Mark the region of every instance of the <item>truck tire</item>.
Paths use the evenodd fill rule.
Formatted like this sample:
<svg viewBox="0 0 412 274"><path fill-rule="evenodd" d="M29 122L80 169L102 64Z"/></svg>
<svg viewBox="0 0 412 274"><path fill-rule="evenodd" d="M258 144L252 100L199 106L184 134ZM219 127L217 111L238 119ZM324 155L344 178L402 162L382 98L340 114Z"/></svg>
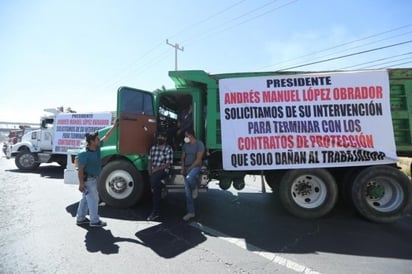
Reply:
<svg viewBox="0 0 412 274"><path fill-rule="evenodd" d="M352 188L352 198L355 208L362 216L371 221L381 223L388 223L396 221L406 215L410 210L412 206L411 200L412 198L412 185L410 179L403 173L395 167L387 166L372 166L361 171L354 181Z"/></svg>
<svg viewBox="0 0 412 274"><path fill-rule="evenodd" d="M362 170L362 168L355 167L357 168L351 168L347 170L343 176L342 181L338 184L339 186L339 195L342 200L344 205L348 208L352 210L354 210L354 205L352 199L352 189L353 183L355 179Z"/></svg>
<svg viewBox="0 0 412 274"><path fill-rule="evenodd" d="M337 185L333 176L326 169L301 169L295 170L287 171L281 180L280 184L279 193L281 202L284 208L292 214L298 217L305 218L319 218L330 212L333 208L337 201L338 193Z"/></svg>
<svg viewBox="0 0 412 274"><path fill-rule="evenodd" d="M219 181L219 187L223 190L227 190L231 187L232 183L232 179L230 178L221 178Z"/></svg>
<svg viewBox="0 0 412 274"><path fill-rule="evenodd" d="M109 163L103 167L99 180L98 189L101 199L109 205L115 207L124 208L132 206L140 200L144 191L144 182L141 173L129 162L122 160L116 160Z"/></svg>
<svg viewBox="0 0 412 274"><path fill-rule="evenodd" d="M32 153L28 150L22 150L16 155L15 159L15 163L17 167L21 170L25 170L29 171L30 170L34 170L39 167L40 163L37 162L37 158L35 154Z"/></svg>

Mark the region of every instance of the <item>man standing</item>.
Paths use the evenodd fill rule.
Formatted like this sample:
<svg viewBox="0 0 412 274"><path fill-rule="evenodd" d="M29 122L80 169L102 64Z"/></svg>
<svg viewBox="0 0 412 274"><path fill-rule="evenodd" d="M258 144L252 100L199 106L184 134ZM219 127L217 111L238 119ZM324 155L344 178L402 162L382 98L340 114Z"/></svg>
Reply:
<svg viewBox="0 0 412 274"><path fill-rule="evenodd" d="M203 153L204 155L205 149L204 144L199 140L195 138L194 131L193 129L189 129L185 131L184 143L182 150L182 173L185 177L185 188L186 200L187 214L183 218L183 220L187 221L195 216L195 211L193 199L197 198L198 192L198 185L199 175L202 163Z"/></svg>
<svg viewBox="0 0 412 274"><path fill-rule="evenodd" d="M79 191L82 192L82 199L80 200L77 212L77 225L89 224L92 227L102 227L107 225L105 222L101 221L98 212L99 194L98 196L97 185L98 177L101 171L100 150L100 146L102 146L104 141L110 137L118 124L118 120L116 120L112 127L109 130L100 140L97 131L93 133L87 133L85 134L87 144L86 148L79 153L77 157L78 159L78 167ZM90 220L85 217L88 211L91 219Z"/></svg>
<svg viewBox="0 0 412 274"><path fill-rule="evenodd" d="M150 180L153 197L152 196L153 204L152 213L148 216L147 221L153 221L159 217L160 209L161 196L162 186L162 179L166 178L169 173L169 169L173 163L173 151L171 146L166 144L166 134L158 132L156 140L156 144L150 148L148 167L148 172L150 176Z"/></svg>
<svg viewBox="0 0 412 274"><path fill-rule="evenodd" d="M7 142L3 142L3 146L2 148L3 152L7 159L9 159L8 151L9 147L8 143Z"/></svg>

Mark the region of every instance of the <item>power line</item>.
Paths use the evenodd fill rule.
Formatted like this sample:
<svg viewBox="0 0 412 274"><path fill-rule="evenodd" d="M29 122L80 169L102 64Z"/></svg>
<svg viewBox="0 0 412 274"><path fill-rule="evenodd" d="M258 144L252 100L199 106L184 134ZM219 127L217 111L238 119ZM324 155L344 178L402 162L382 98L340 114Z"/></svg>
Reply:
<svg viewBox="0 0 412 274"><path fill-rule="evenodd" d="M374 41L356 46L355 46L338 51L337 51L332 54L337 54L345 52L358 48L362 48L368 45L376 44L376 43L392 39L393 38L406 35L407 34L412 33L412 31L408 31L408 32L388 37L375 41ZM331 54L327 54L320 56L307 60L306 62L309 62L313 60L317 60L321 58L326 58L330 56L334 56ZM282 70L283 68L279 69L277 70ZM266 65L265 67L267 67Z"/></svg>
<svg viewBox="0 0 412 274"><path fill-rule="evenodd" d="M316 54L329 51L333 49L339 48L352 44L365 40L375 37L380 36L387 33L391 33L412 26L412 24L408 24L402 26L391 29L378 33L370 35L365 37L340 44L327 48L320 50L315 51L290 59L284 61L276 64L277 65L290 62L296 60L306 57L315 55ZM274 65L274 64L266 66L259 68L262 69L275 66ZM336 51L335 54L337 53Z"/></svg>
<svg viewBox="0 0 412 274"><path fill-rule="evenodd" d="M296 2L300 0L291 0L293 1L289 1L289 2L274 8L260 14L248 19L241 22L234 26L237 26L248 22L263 16L265 15L273 12L287 6Z"/></svg>
<svg viewBox="0 0 412 274"><path fill-rule="evenodd" d="M225 23L229 23L236 20L244 17L255 12L256 11L260 10L278 1L279 0L273 0L275 1L271 1L256 8L248 11L247 12L233 18L225 22Z"/></svg>
<svg viewBox="0 0 412 274"><path fill-rule="evenodd" d="M378 66L382 66L387 67L387 66L392 64L392 65L397 62L403 61L411 59L410 57L408 58L404 58L393 60L389 62L383 62L376 64L372 66L361 67L360 69L365 69L376 68Z"/></svg>
<svg viewBox="0 0 412 274"><path fill-rule="evenodd" d="M334 54L342 53L345 52L358 48L362 48L368 45L376 44L376 43L392 39L393 38L405 35L406 34L412 33L412 31L408 31L410 32L402 33L402 34L389 37L385 38L375 41L360 45L349 48L339 51L335 52ZM325 55L316 57L318 58L313 58L307 61L317 60L320 58L325 58L332 55L333 54L327 54ZM278 69L281 70L283 69Z"/></svg>
<svg viewBox="0 0 412 274"><path fill-rule="evenodd" d="M105 81L104 83L99 85L97 89L102 89L110 85L112 85L121 80L124 74L130 71L131 67L135 66L137 63L137 62L142 60L151 53L164 44L162 43L158 43L147 51L134 60L131 64L132 65L124 66L121 70L121 71L117 73L115 77L114 77L110 80Z"/></svg>
<svg viewBox="0 0 412 274"><path fill-rule="evenodd" d="M244 2L246 0L241 0L209 16L203 19L196 23L184 28L180 31L169 37L173 37L186 30L193 28L194 26L202 24L230 10ZM244 16L255 12L273 4L280 0L275 0L266 3L257 7L230 20L223 23L223 25L231 22L240 18L243 18ZM267 14L282 7L298 0L293 0L293 1L265 12L250 19L244 21L228 28L223 31L225 31L228 29L247 22ZM147 55L155 50L155 49L159 48L162 43L160 43L148 51L134 62L133 66L140 60L147 56ZM150 58L150 61L143 66L146 67L150 67L154 62L158 63L155 58ZM108 82L106 86L109 84L118 82L122 79L119 77L117 77L117 80ZM130 74L130 72L126 72L131 70L136 71L132 69L134 68L129 68L120 74L124 75L125 73ZM146 69L139 69L140 74L146 71ZM142 67L140 64L139 67ZM199 39L194 39L197 40ZM121 77L124 78L126 77Z"/></svg>
<svg viewBox="0 0 412 274"><path fill-rule="evenodd" d="M188 25L176 33L168 37L171 38L172 38L188 30L204 23L211 20L212 19L241 4L241 3L247 1L245 0L241 0L209 16L193 24Z"/></svg>
<svg viewBox="0 0 412 274"><path fill-rule="evenodd" d="M402 65L408 64L412 64L412 59L411 61L400 63L394 64L390 67L398 67Z"/></svg>
<svg viewBox="0 0 412 274"><path fill-rule="evenodd" d="M345 67L341 68L343 70L353 68L355 68L359 66L375 63L377 62L386 60L391 59L397 57L408 55L412 54L412 52L407 52L407 53L395 55L389 57L376 59L376 60L366 62L358 64Z"/></svg>
<svg viewBox="0 0 412 274"><path fill-rule="evenodd" d="M202 40L211 35L221 33L238 26L256 19L289 5L295 2L300 1L298 0L293 0L287 3L269 10L247 19L230 26L226 27L221 27L239 19L244 18L244 17L275 3L279 1L280 0L274 0L276 1L271 1L262 5L258 7L226 21L222 24L212 29L205 33L204 32L202 36L196 36L196 39L190 39L184 40L185 44L197 42Z"/></svg>
<svg viewBox="0 0 412 274"><path fill-rule="evenodd" d="M181 30L170 36L168 37L170 38L176 36L181 33L189 29L193 28L198 25L202 24L216 17L217 16L222 14L228 11L241 4L241 3L247 1L245 0L240 0L242 1L238 1L231 5L207 17L201 20L196 23L187 25L187 26L181 29ZM140 57L138 60L141 59L146 56L153 51L163 45L163 42L159 42L161 43L158 43L152 48Z"/></svg>
<svg viewBox="0 0 412 274"><path fill-rule="evenodd" d="M117 79L115 80L106 81L106 83L101 85L101 87L105 87L111 84L115 84L115 83L120 81L123 77L122 76L129 72L137 63L137 62L141 60L157 49L164 44L162 43L164 42L159 42L154 46L142 55L137 58L132 64L126 67L113 78ZM188 25L173 35L168 38L170 38L176 36L181 33L195 27L196 26L204 23L230 10L234 8L242 3L246 1L247 0L240 0L242 1L238 1L231 5L201 20L196 23ZM147 66L147 62L145 65Z"/></svg>
<svg viewBox="0 0 412 274"><path fill-rule="evenodd" d="M142 74L147 71L152 67L162 61L166 61L166 59L165 59L169 54L169 50L165 50L155 56L146 62L140 65L139 67L133 68L128 72L126 77L122 77L125 78L129 78L129 74L130 76L131 74L135 77ZM121 79L112 84L116 84L120 85L122 81Z"/></svg>
<svg viewBox="0 0 412 274"><path fill-rule="evenodd" d="M227 31L229 29L236 27L240 25L251 21L261 17L268 14L285 7L294 3L300 0L293 0L286 3L284 4L269 10L263 13L257 15L253 17L249 18L246 20L240 22L235 25L231 26L228 27L220 31L221 32Z"/></svg>
<svg viewBox="0 0 412 274"><path fill-rule="evenodd" d="M408 41L402 42L385 46L380 47L363 51L358 52L340 56L326 59L324 60L317 61L304 64L290 67L282 69L283 70L276 70L279 71L284 71L297 68L303 67L316 64L327 62L335 60L349 57L366 53L384 49L387 48L393 47L405 44L410 43L412 42L412 40L410 40Z"/></svg>
<svg viewBox="0 0 412 274"><path fill-rule="evenodd" d="M150 62L146 63L145 67L140 68L140 70L136 70L136 72L135 76L136 76L140 75L149 70L149 69L162 62L162 61L165 62L169 59L165 58L168 57L170 54L168 50L165 50L155 58Z"/></svg>

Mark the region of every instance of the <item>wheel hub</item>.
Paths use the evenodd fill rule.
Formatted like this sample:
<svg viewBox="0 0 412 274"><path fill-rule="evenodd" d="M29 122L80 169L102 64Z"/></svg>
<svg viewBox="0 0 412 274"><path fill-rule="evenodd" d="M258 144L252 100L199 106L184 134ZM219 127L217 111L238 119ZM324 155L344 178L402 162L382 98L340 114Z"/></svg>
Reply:
<svg viewBox="0 0 412 274"><path fill-rule="evenodd" d="M382 185L375 183L377 182L372 182L367 185L366 192L367 197L372 200L378 200L384 197L385 193L385 189Z"/></svg>
<svg viewBox="0 0 412 274"><path fill-rule="evenodd" d="M309 195L312 191L312 186L309 182L303 181L295 185L295 191L298 195L305 196Z"/></svg>
<svg viewBox="0 0 412 274"><path fill-rule="evenodd" d="M294 201L300 207L308 209L315 208L323 204L326 198L327 192L326 186L322 179L316 176L307 175L303 175L295 179L291 187L291 194Z"/></svg>
<svg viewBox="0 0 412 274"><path fill-rule="evenodd" d="M21 158L21 162L23 166L31 166L33 164L34 160L32 156L30 155L23 155Z"/></svg>
<svg viewBox="0 0 412 274"><path fill-rule="evenodd" d="M116 193L120 193L124 192L127 187L127 182L121 177L114 177L109 183L110 188Z"/></svg>

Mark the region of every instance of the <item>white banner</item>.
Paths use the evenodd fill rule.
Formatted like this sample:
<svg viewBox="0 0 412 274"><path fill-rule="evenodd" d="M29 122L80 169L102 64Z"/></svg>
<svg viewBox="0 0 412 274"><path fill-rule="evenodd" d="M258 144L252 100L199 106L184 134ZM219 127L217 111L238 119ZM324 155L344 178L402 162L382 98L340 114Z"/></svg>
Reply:
<svg viewBox="0 0 412 274"><path fill-rule="evenodd" d="M60 154L65 154L68 149L72 149L79 148L85 138L85 133L91 133L95 131L111 125L112 115L109 111L106 113L60 113L56 116L54 126L53 153Z"/></svg>
<svg viewBox="0 0 412 274"><path fill-rule="evenodd" d="M397 159L390 108L390 95L388 72L380 69L379 71L366 71L267 76L223 79L219 81L220 105L222 136L223 166L225 170L256 170L352 166L394 163Z"/></svg>

